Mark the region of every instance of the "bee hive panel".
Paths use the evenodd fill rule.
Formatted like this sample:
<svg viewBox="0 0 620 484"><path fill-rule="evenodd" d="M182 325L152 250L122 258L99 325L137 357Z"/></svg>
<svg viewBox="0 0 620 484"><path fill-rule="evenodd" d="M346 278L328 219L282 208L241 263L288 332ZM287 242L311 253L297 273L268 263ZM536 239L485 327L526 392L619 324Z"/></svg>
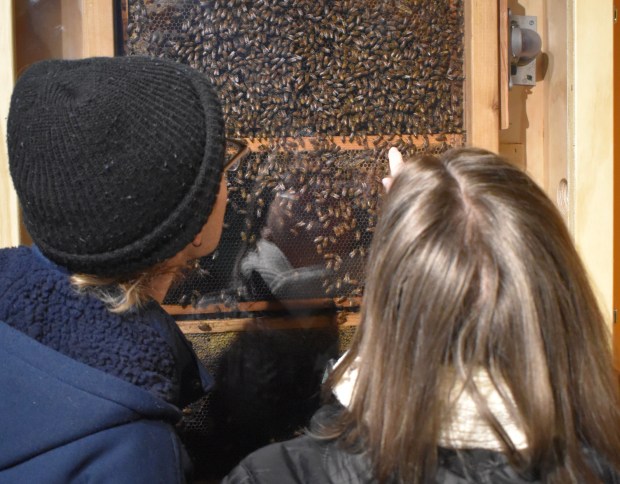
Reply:
<svg viewBox="0 0 620 484"><path fill-rule="evenodd" d="M223 474L244 454L273 440L292 437L303 426L319 404L319 387L326 358L336 357L348 347L359 318L359 306L364 287L364 268L383 194L381 180L387 173L387 150L394 145L406 155L424 152L437 154L464 143L463 86L463 0L358 1L348 0L165 1L127 0L124 33L124 54L160 56L190 65L207 76L220 92L229 137L245 139L252 150L236 171L228 172L229 200L221 243L215 253L198 261L195 268L169 292L165 302L217 380L216 391L185 411L185 440L198 465L198 474ZM215 456L220 468L200 458L205 455Z"/></svg>
<svg viewBox="0 0 620 484"><path fill-rule="evenodd" d="M243 1L163 1L129 0L124 46L127 54L147 54L175 59L205 73L218 88L223 100L229 135L244 138L354 134L361 135L463 133L463 0L425 0L358 2L353 0L326 1Z"/></svg>
<svg viewBox="0 0 620 484"><path fill-rule="evenodd" d="M201 261L194 273L168 295L167 303L212 308L211 315L223 307L238 309L240 301L267 299L355 298L363 292L363 266L372 235L382 189L380 181L386 173L386 153L389 146L396 146L406 155L421 152L440 152L463 143L463 0L427 0L356 2L352 0L325 1L248 1L128 0L123 36L125 54L166 57L190 65L207 76L217 88L222 99L229 137L244 138L254 151L237 172L229 173L230 198L224 235L217 253ZM245 259L276 232L281 245L297 245L307 259L294 265L320 268L322 275L312 279L301 273L305 286L295 284L291 273L285 290L261 287L241 275Z"/></svg>

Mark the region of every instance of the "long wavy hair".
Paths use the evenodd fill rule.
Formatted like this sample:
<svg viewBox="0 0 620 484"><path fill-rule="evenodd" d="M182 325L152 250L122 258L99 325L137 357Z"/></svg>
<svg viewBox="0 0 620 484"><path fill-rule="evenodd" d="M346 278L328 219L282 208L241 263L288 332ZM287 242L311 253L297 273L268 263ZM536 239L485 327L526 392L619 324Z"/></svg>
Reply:
<svg viewBox="0 0 620 484"><path fill-rule="evenodd" d="M617 386L612 368L610 336L585 270L560 213L540 188L523 172L488 151L467 148L448 151L440 157L424 156L409 161L395 180L386 197L369 256L361 322L348 354L327 382L332 388L355 361L359 362L357 383L348 409L318 433L345 443L362 442L380 482L425 483L436 473L440 431L448 411L445 395L446 375L454 375L472 395L479 412L495 434L510 462L518 469L533 472L545 482L600 482L601 478L591 468L584 449L591 449L616 469L620 469L620 419ZM483 369L527 438L527 449L518 449L487 406L473 376Z"/></svg>

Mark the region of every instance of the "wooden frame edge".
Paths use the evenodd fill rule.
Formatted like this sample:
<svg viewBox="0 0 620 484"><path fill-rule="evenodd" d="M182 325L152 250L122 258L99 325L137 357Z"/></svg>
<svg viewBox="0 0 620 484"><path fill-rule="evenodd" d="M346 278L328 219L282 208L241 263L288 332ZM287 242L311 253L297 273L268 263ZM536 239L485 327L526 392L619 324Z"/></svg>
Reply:
<svg viewBox="0 0 620 484"><path fill-rule="evenodd" d="M0 2L0 25L5 26L0 31L0 52L4 52L3 61L0 65L0 136L1 140L0 153L0 247L17 246L20 242L20 225L19 206L16 194L14 190L9 172L8 161L8 154L6 142L7 128L7 118L9 110L11 96L15 80L14 63L14 24L13 1Z"/></svg>
<svg viewBox="0 0 620 484"><path fill-rule="evenodd" d="M468 145L486 149L497 153L499 148L500 107L499 90L499 65L498 2L486 0L465 0L465 94L465 125Z"/></svg>

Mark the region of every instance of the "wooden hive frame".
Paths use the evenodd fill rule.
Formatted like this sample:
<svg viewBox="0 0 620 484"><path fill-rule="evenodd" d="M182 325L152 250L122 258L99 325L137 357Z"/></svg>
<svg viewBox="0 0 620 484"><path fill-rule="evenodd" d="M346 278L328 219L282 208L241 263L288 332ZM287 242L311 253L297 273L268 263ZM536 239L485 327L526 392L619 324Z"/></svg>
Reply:
<svg viewBox="0 0 620 484"><path fill-rule="evenodd" d="M456 134L416 136L390 136L391 141L401 139L414 146L422 148L429 144L444 143L454 146L469 144L497 151L500 108L498 84L499 51L497 30L498 20L498 5L484 0L464 1L464 47L465 51L464 58L464 122L466 135ZM230 317L223 319L214 316L227 312L227 308L222 305L214 304L198 309L176 305L166 305L165 309L179 319L178 323L184 332L188 333L241 331L256 328L322 327L333 323L333 316L302 316L298 318L288 313L285 317L237 317L238 312L247 313L282 310L282 305L274 301L238 303ZM359 321L359 298L348 298L344 305L331 298L299 301L302 308L330 308L338 313L337 323L346 326L356 326ZM356 138L333 136L332 142L344 150L360 150L377 148L385 145L386 141L383 136L366 136L363 142ZM295 143L301 150L313 150L315 138L280 139L281 143ZM261 150L261 146L273 140L263 138L245 138L246 142L254 153ZM123 0L121 11L124 26L128 20L128 0Z"/></svg>
<svg viewBox="0 0 620 484"><path fill-rule="evenodd" d="M465 130L467 134L466 143L497 151L499 122L497 22L498 11L496 3L480 0L464 1L465 9L465 85ZM112 55L114 51L114 22L112 8L107 2L96 2L81 0L59 0L62 23L65 28L62 33L61 50L57 55L68 57L83 57L97 55ZM213 331L229 331L232 325L218 320L205 319L193 321L181 321L180 325L186 331L195 331L202 326ZM347 317L339 319L344 324L357 324L358 314L340 306L332 301L307 301L311 305L332 305ZM10 212L2 221L12 221L11 227L16 227L14 213L16 209L14 203L2 204L2 209ZM345 150L365 149L363 145L354 141L334 140ZM428 142L436 141L432 136L409 139L410 143L420 146ZM183 315L188 310L178 307L166 307L172 314ZM239 329L251 324L250 319L235 321L234 327ZM459 135L449 135L448 144L460 144ZM379 138L368 137L368 143L372 146L382 142ZM250 146L254 149L258 148L259 141L249 139ZM8 189L2 192L10 194L12 190ZM2 179L4 183L9 180L8 176ZM282 323L274 320L276 326ZM22 240L25 235L18 235ZM123 6L124 0L118 3ZM21 66L15 66L18 71ZM273 304L264 302L268 306Z"/></svg>

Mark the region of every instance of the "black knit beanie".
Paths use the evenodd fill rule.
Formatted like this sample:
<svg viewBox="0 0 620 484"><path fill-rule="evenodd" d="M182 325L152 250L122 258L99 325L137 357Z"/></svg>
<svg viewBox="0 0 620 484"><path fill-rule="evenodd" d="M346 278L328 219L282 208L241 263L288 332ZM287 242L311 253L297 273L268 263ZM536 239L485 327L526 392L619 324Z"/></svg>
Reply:
<svg viewBox="0 0 620 484"><path fill-rule="evenodd" d="M216 94L206 78L187 66L164 60L141 57L116 57L78 60L51 60L35 64L20 77L13 91L8 121L9 168L22 207L24 222L33 240L47 257L71 271L103 276L121 276L133 273L173 256L190 243L206 222L212 210L221 181L224 153L224 124Z"/></svg>

